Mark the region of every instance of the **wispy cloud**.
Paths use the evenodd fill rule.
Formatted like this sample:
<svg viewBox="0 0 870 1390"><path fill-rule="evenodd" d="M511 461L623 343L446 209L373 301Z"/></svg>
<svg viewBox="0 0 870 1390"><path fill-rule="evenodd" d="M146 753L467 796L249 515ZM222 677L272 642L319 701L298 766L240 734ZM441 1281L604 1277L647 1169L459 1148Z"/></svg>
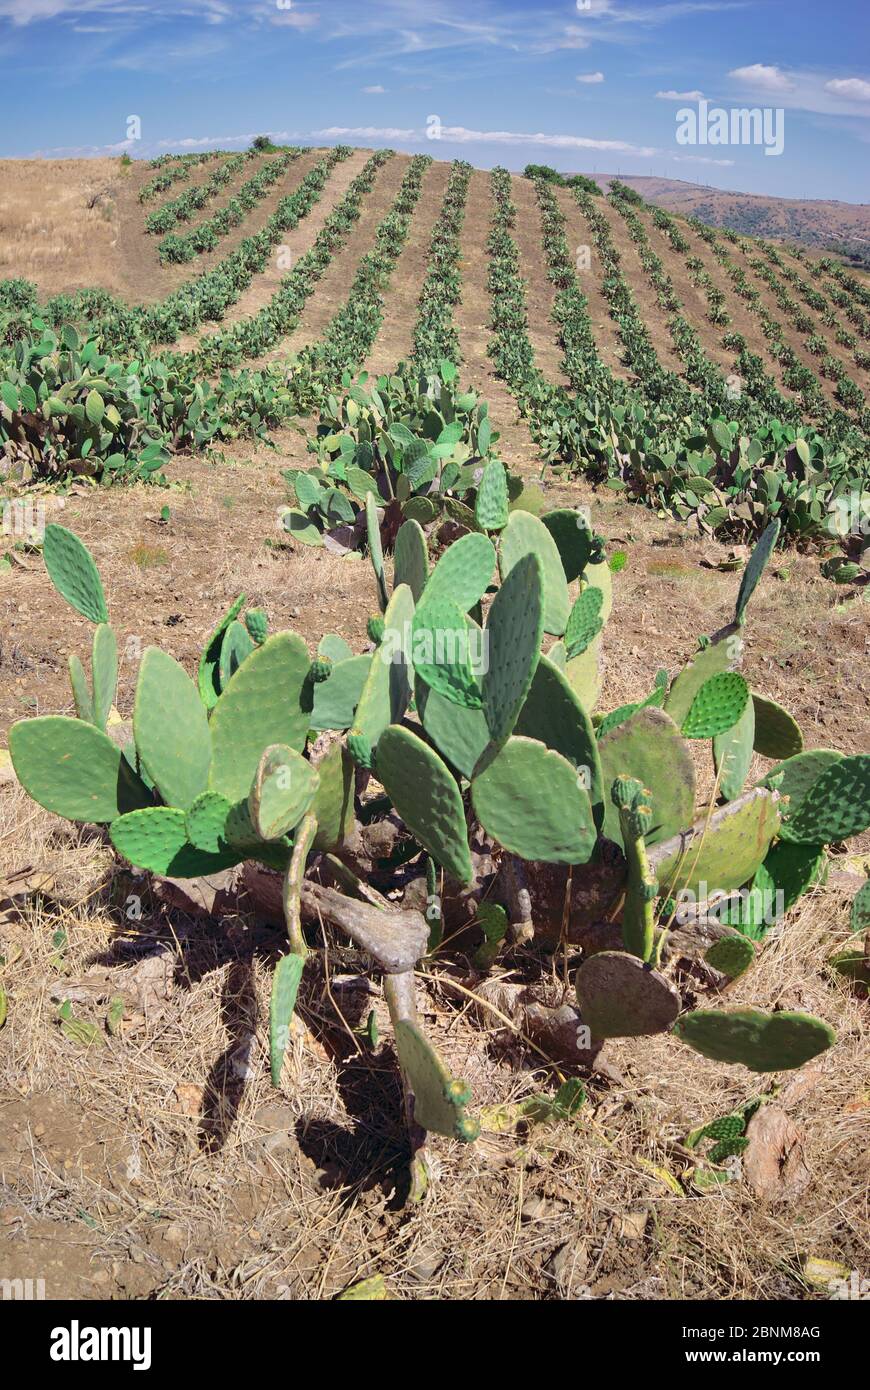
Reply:
<svg viewBox="0 0 870 1390"><path fill-rule="evenodd" d="M650 156L660 153L656 148L636 145L624 141L601 139L564 134L520 132L501 130L480 130L457 126L441 125L439 138L433 138L425 128L406 128L363 126L351 127L335 126L311 132L315 137L341 139L363 138L426 142L436 153L438 144L469 144L543 147L557 149L596 150L643 156Z"/></svg>
<svg viewBox="0 0 870 1390"><path fill-rule="evenodd" d="M576 82L583 84L599 84L605 81L604 73L600 71L586 73L577 75Z"/></svg>
<svg viewBox="0 0 870 1390"><path fill-rule="evenodd" d="M699 90L680 91L672 90L663 90L656 92L656 98L660 100L675 101L701 101L704 97L704 93Z"/></svg>
<svg viewBox="0 0 870 1390"><path fill-rule="evenodd" d="M386 94L386 89L381 83L362 87L363 94L374 95Z"/></svg>

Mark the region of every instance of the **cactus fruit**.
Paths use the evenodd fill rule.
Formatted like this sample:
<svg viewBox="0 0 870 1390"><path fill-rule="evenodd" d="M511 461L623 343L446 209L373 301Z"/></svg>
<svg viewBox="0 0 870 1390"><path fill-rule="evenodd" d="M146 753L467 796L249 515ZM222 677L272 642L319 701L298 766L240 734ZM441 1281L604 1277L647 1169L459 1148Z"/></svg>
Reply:
<svg viewBox="0 0 870 1390"><path fill-rule="evenodd" d="M568 618L564 636L567 657L569 660L585 652L603 627L601 612L603 601L602 591L594 587L587 587L579 595L572 608Z"/></svg>
<svg viewBox="0 0 870 1390"><path fill-rule="evenodd" d="M558 550L566 580L570 583L581 576L592 558L592 535L585 516L582 512L569 509L558 509L542 515L541 520L553 538Z"/></svg>
<svg viewBox="0 0 870 1390"><path fill-rule="evenodd" d="M454 704L469 709L480 710L483 706L481 689L472 671L469 622L456 603L442 593L425 597L415 612L412 627L412 644L413 664L417 677Z"/></svg>
<svg viewBox="0 0 870 1390"><path fill-rule="evenodd" d="M296 826L309 809L319 786L319 777L312 765L293 749L285 745L273 745L264 751L256 771L248 802L251 821L258 836L267 841L279 840Z"/></svg>
<svg viewBox="0 0 870 1390"><path fill-rule="evenodd" d="M256 646L262 645L268 635L268 618L263 608L251 608L245 614L244 623L250 637Z"/></svg>
<svg viewBox="0 0 870 1390"><path fill-rule="evenodd" d="M331 660L327 657L317 657L312 661L309 673L310 679L315 685L320 684L328 680L334 668Z"/></svg>
<svg viewBox="0 0 870 1390"><path fill-rule="evenodd" d="M557 546L546 526L530 512L513 511L500 537L499 568L503 586L515 565L530 555L537 555L541 566L544 630L559 638L565 633L571 606L566 578Z"/></svg>
<svg viewBox="0 0 870 1390"><path fill-rule="evenodd" d="M511 732L527 697L538 662L543 628L543 601L541 564L536 554L522 556L511 569L496 595L489 611L486 629L488 666L482 681L484 712L493 743L502 742Z"/></svg>
<svg viewBox="0 0 870 1390"><path fill-rule="evenodd" d="M752 761L755 732L755 707L752 700L748 700L740 717L730 728L713 737L713 752L720 793L728 801L736 800L743 792Z"/></svg>
<svg viewBox="0 0 870 1390"><path fill-rule="evenodd" d="M693 828L655 845L650 854L651 867L656 874L663 894L675 895L683 890L698 894L703 884L711 894L714 890L726 893L739 888L754 876L780 826L779 804L767 789L756 788L698 821Z"/></svg>
<svg viewBox="0 0 870 1390"><path fill-rule="evenodd" d="M425 535L417 520L407 520L400 526L396 536L394 551L394 588L403 583L408 585L413 595L415 603L419 602L429 576L428 549Z"/></svg>
<svg viewBox="0 0 870 1390"><path fill-rule="evenodd" d="M46 809L75 822L107 824L128 812L153 804L152 794L130 766L122 751L107 735L90 723L60 716L44 716L17 722L10 728L9 743L11 760L18 780L32 798Z"/></svg>
<svg viewBox="0 0 870 1390"><path fill-rule="evenodd" d="M485 531L500 531L507 525L509 518L509 504L507 478L504 466L499 460L493 459L484 468L477 492L475 503L475 519L478 526Z"/></svg>
<svg viewBox="0 0 870 1390"><path fill-rule="evenodd" d="M671 718L661 710L649 706L638 711L597 742L604 787L611 787L615 779L625 773L652 790L654 817L652 826L646 837L647 845L652 846L669 838L687 825L694 815L695 797L695 773L690 751ZM622 846L622 833L619 813L608 797L605 804L602 832L607 838Z"/></svg>
<svg viewBox="0 0 870 1390"><path fill-rule="evenodd" d="M680 997L673 985L661 974L631 954L614 951L603 951L592 955L581 964L575 976L575 989L582 1020L595 1038L651 1035L667 1031L677 1019L680 1008Z"/></svg>
<svg viewBox="0 0 870 1390"><path fill-rule="evenodd" d="M385 629L384 618L380 615L370 616L367 622L367 634L369 641L373 643L376 647L382 643Z"/></svg>
<svg viewBox="0 0 870 1390"><path fill-rule="evenodd" d="M409 830L430 854L450 875L461 883L470 883L473 875L463 803L455 779L438 755L413 732L398 725L393 725L383 733L378 745L377 776Z"/></svg>
<svg viewBox="0 0 870 1390"><path fill-rule="evenodd" d="M734 672L723 672L710 677L697 692L681 727L682 734L688 738L712 738L731 729L742 716L750 697L748 684L742 676Z"/></svg>
<svg viewBox="0 0 870 1390"><path fill-rule="evenodd" d="M236 620L245 603L245 596L241 595L228 610L210 637L201 655L198 670L198 688L201 700L207 710L211 710L216 704L221 692L220 675L220 660L225 631Z"/></svg>
<svg viewBox="0 0 870 1390"><path fill-rule="evenodd" d="M215 854L223 852L227 847L227 823L232 810L230 803L217 792L205 791L198 796L187 811L185 819L185 827L187 838L195 848L204 852Z"/></svg>
<svg viewBox="0 0 870 1390"><path fill-rule="evenodd" d="M844 758L828 767L812 784L796 809L790 809L784 818L781 833L783 839L810 844L827 844L841 841L867 830L870 825L870 755L864 754Z"/></svg>
<svg viewBox="0 0 870 1390"><path fill-rule="evenodd" d="M395 1025L396 1048L400 1063L414 1097L414 1120L424 1129L466 1142L473 1142L479 1134L480 1124L465 1113L470 1097L469 1089L463 1082L453 1079L435 1049L414 1022L400 1018Z"/></svg>
<svg viewBox="0 0 870 1390"><path fill-rule="evenodd" d="M741 1063L754 1072L772 1072L797 1068L835 1043L836 1035L829 1025L809 1015L786 1011L770 1013L748 1008L732 1011L698 1010L682 1015L673 1029L678 1038L708 1058L727 1063Z"/></svg>
<svg viewBox="0 0 870 1390"><path fill-rule="evenodd" d="M596 833L589 794L582 785L576 769L562 756L529 737L511 737L501 747L488 749L474 773L471 785L473 807L478 819L485 830L507 850L525 859L553 863L580 864L587 863L595 847Z"/></svg>
<svg viewBox="0 0 870 1390"><path fill-rule="evenodd" d="M43 543L43 557L49 577L58 593L79 613L94 624L108 624L108 612L104 592L98 571L90 552L73 532L55 523L51 523L45 527Z"/></svg>
<svg viewBox="0 0 870 1390"><path fill-rule="evenodd" d="M494 574L496 559L495 550L489 538L479 533L471 532L456 541L444 551L428 579L424 593L424 603L437 595L449 598L465 613L469 612L485 594Z"/></svg>
<svg viewBox="0 0 870 1390"><path fill-rule="evenodd" d="M735 611L735 621L740 625L744 620L746 607L760 580L778 540L782 524L778 518L770 522L758 541L748 561L742 576Z"/></svg>
<svg viewBox="0 0 870 1390"><path fill-rule="evenodd" d="M262 753L272 744L286 744L297 751L304 749L309 725L309 714L303 707L302 699L310 664L308 650L303 640L294 633L280 633L270 637L247 658L217 702L209 724L213 754L208 785L234 803L248 796Z"/></svg>
<svg viewBox="0 0 870 1390"><path fill-rule="evenodd" d="M380 522L375 494L369 490L366 495L365 505L367 540L370 558L376 581L379 601L382 613L387 609L388 597L384 572L384 560L380 528Z"/></svg>
<svg viewBox="0 0 870 1390"><path fill-rule="evenodd" d="M539 659L528 695L522 707L514 728L516 734L537 740L560 754L577 769L589 793L596 824L600 826L604 813L604 799L601 768L597 740L589 717L563 673L543 654Z"/></svg>
<svg viewBox="0 0 870 1390"><path fill-rule="evenodd" d="M755 949L751 940L744 936L738 937L724 937L715 942L706 952L704 958L705 962L715 970L725 975L730 979L736 979L748 970L755 960Z"/></svg>
<svg viewBox="0 0 870 1390"><path fill-rule="evenodd" d="M611 800L619 816L622 840L628 868L622 928L625 949L644 962L652 959L655 943L655 914L654 905L657 894L657 881L650 869L644 838L653 826L652 795L635 779L620 775L611 787Z"/></svg>
<svg viewBox="0 0 870 1390"><path fill-rule="evenodd" d="M803 736L797 723L789 713L773 700L753 693L752 699L755 713L754 750L763 756L780 761L801 754L803 747Z"/></svg>
<svg viewBox="0 0 870 1390"><path fill-rule="evenodd" d="M208 717L193 682L181 666L171 657L158 648L148 648L142 658L136 692L133 720L133 728L137 753L146 772L167 805L186 810L207 786L212 754L212 745Z"/></svg>
<svg viewBox="0 0 870 1390"><path fill-rule="evenodd" d="M352 729L348 732L346 743L348 751L355 764L362 769L370 771L374 768L374 758L371 741L357 729Z"/></svg>
<svg viewBox="0 0 870 1390"><path fill-rule="evenodd" d="M279 1088L282 1068L299 987L304 967L304 958L294 953L288 953L280 959L274 973L270 1003L270 1065L272 1085Z"/></svg>

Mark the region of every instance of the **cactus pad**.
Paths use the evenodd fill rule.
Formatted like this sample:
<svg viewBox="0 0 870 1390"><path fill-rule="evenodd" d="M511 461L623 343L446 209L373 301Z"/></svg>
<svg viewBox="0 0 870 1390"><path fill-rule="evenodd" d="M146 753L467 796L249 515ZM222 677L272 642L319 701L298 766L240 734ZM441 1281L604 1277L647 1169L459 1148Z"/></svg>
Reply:
<svg viewBox="0 0 870 1390"><path fill-rule="evenodd" d="M844 758L828 767L812 784L795 810L790 809L784 820L781 833L783 839L802 843L825 844L837 842L862 833L870 827L870 755L864 754Z"/></svg>
<svg viewBox="0 0 870 1390"><path fill-rule="evenodd" d="M104 731L116 696L118 669L117 642L113 628L107 624L101 624L94 630L92 649L92 673L94 720L97 727Z"/></svg>
<svg viewBox="0 0 870 1390"><path fill-rule="evenodd" d="M743 792L752 759L755 733L755 707L752 700L747 700L742 715L731 728L715 736L713 740L714 762L718 773L720 794L728 801L736 800Z"/></svg>
<svg viewBox="0 0 870 1390"><path fill-rule="evenodd" d="M198 670L198 688L201 700L207 710L213 709L221 693L220 679L220 659L225 632L232 622L236 620L244 605L245 596L241 595L226 613L210 637L200 658Z"/></svg>
<svg viewBox="0 0 870 1390"><path fill-rule="evenodd" d="M384 573L384 560L377 504L375 494L369 490L366 495L365 509L366 515L366 529L369 554L377 585L379 603L382 611L386 610L388 598Z"/></svg>
<svg viewBox="0 0 870 1390"><path fill-rule="evenodd" d="M520 560L530 555L537 555L541 565L543 602L543 623L545 631L559 637L564 635L571 607L567 583L558 548L549 531L533 513L518 510L511 513L509 520L501 535L499 553L499 566L503 583Z"/></svg>
<svg viewBox="0 0 870 1390"><path fill-rule="evenodd" d="M836 1035L829 1025L810 1015L785 1011L771 1014L751 1008L731 1011L704 1010L688 1013L678 1020L673 1032L684 1042L708 1058L726 1063L741 1063L754 1072L771 1072L797 1068L835 1043Z"/></svg>
<svg viewBox="0 0 870 1390"><path fill-rule="evenodd" d="M309 717L310 727L315 730L344 730L353 724L354 717L371 664L372 658L365 654L338 661L334 664L328 681L315 686L312 711Z"/></svg>
<svg viewBox="0 0 870 1390"><path fill-rule="evenodd" d="M414 733L398 725L393 725L384 731L378 744L377 775L409 831L450 875L462 883L469 883L473 876L463 803L455 779L438 755Z"/></svg>
<svg viewBox="0 0 870 1390"><path fill-rule="evenodd" d="M334 666L353 657L353 649L343 638L336 634L326 634L321 639L318 645L317 652L318 656L328 658Z"/></svg>
<svg viewBox="0 0 870 1390"><path fill-rule="evenodd" d="M714 675L739 669L742 658L743 641L741 628L735 624L721 630L711 642L696 653L694 657L675 678L665 699L664 708L680 727L689 712L695 697L705 682Z"/></svg>
<svg viewBox="0 0 870 1390"><path fill-rule="evenodd" d="M803 746L803 736L797 723L789 713L773 700L753 693L752 697L755 713L754 750L765 757L778 760L784 760L801 753Z"/></svg>
<svg viewBox="0 0 870 1390"><path fill-rule="evenodd" d="M835 763L842 761L844 754L834 750L820 749L800 753L783 761L769 771L759 785L777 789L783 799L788 798L788 812L794 814L809 789L823 772Z"/></svg>
<svg viewBox="0 0 870 1390"><path fill-rule="evenodd" d="M650 847L672 836L689 825L693 819L695 802L695 771L690 751L673 721L664 711L650 707L640 709L597 742L604 788L609 788L616 779L624 775L632 777L651 790L653 799L653 824L645 839ZM606 796L602 834L622 847L623 842L619 811Z"/></svg>
<svg viewBox="0 0 870 1390"><path fill-rule="evenodd" d="M223 852L227 848L226 827L232 808L229 802L217 792L205 791L198 796L187 811L185 819L185 826L187 838L194 847L202 852L215 854Z"/></svg>
<svg viewBox="0 0 870 1390"><path fill-rule="evenodd" d="M595 847L596 833L589 793L582 785L577 771L563 756L531 738L512 737L499 749L486 752L472 778L472 801L476 815L484 829L507 850L528 860L555 863L582 864L588 861Z"/></svg>
<svg viewBox="0 0 870 1390"><path fill-rule="evenodd" d="M221 690L224 690L240 665L254 649L256 645L251 638L245 625L237 619L228 625L223 637L219 663L219 681Z"/></svg>
<svg viewBox="0 0 870 1390"><path fill-rule="evenodd" d="M417 710L427 735L450 765L469 780L490 739L484 711L455 704L419 680L415 694Z"/></svg>
<svg viewBox="0 0 870 1390"><path fill-rule="evenodd" d="M690 830L658 844L650 851L650 866L657 877L661 892L672 895L683 888L704 898L713 892L729 893L749 881L755 875L780 827L779 803L768 790L756 788L718 810L708 820L705 816Z"/></svg>
<svg viewBox="0 0 870 1390"><path fill-rule="evenodd" d="M589 717L565 676L546 656L541 655L527 697L514 728L516 734L537 740L560 754L576 769L589 793L596 824L600 824L604 813L601 765L596 737Z"/></svg>
<svg viewBox="0 0 870 1390"><path fill-rule="evenodd" d="M108 611L100 577L90 552L73 532L52 522L44 528L43 557L49 577L57 591L76 611L95 624L108 623Z"/></svg>
<svg viewBox="0 0 870 1390"><path fill-rule="evenodd" d="M590 712L595 709L599 699L603 682L603 675L601 661L602 634L599 634L586 651L566 662L565 672L569 682L586 710Z"/></svg>
<svg viewBox="0 0 870 1390"><path fill-rule="evenodd" d="M595 587L587 587L578 597L571 610L565 631L566 658L570 659L585 652L603 627L601 612L603 601L602 591Z"/></svg>
<svg viewBox="0 0 870 1390"><path fill-rule="evenodd" d="M489 611L486 630L488 668L482 681L485 716L493 742L500 742L510 734L528 694L539 658L543 624L542 571L537 555L522 556L512 568L498 591Z"/></svg>
<svg viewBox="0 0 870 1390"><path fill-rule="evenodd" d="M429 575L428 550L425 534L417 521L408 519L400 527L396 536L394 551L394 588L403 583L411 589L415 602L419 602Z"/></svg>
<svg viewBox="0 0 870 1390"><path fill-rule="evenodd" d="M219 853L209 853L198 850L188 841L185 813L179 809L166 807L151 807L121 816L110 825L110 836L117 851L135 867L162 875L180 878L192 878L215 873L239 863L244 857L241 850L229 845Z"/></svg>
<svg viewBox="0 0 870 1390"><path fill-rule="evenodd" d="M850 930L851 934L865 933L870 930L870 878L858 891L852 903L850 914Z"/></svg>
<svg viewBox="0 0 870 1390"><path fill-rule="evenodd" d="M93 725L97 724L92 694L85 671L79 658L75 655L70 655L68 659L68 668L73 698L78 718Z"/></svg>
<svg viewBox="0 0 870 1390"><path fill-rule="evenodd" d="M425 602L436 595L449 597L465 614L472 609L484 595L493 577L496 558L492 541L480 533L470 532L451 544L444 552L432 571L425 589Z"/></svg>
<svg viewBox="0 0 870 1390"><path fill-rule="evenodd" d="M569 509L558 509L545 514L541 518L543 525L547 528L557 547L566 579L569 583L578 578L583 573L590 561L592 546L592 533L582 512Z"/></svg>
<svg viewBox="0 0 870 1390"><path fill-rule="evenodd" d="M318 774L309 762L293 749L285 745L273 745L264 751L257 768L248 803L252 823L259 837L269 842L280 839L295 827L310 808L319 784Z"/></svg>
<svg viewBox="0 0 870 1390"><path fill-rule="evenodd" d="M270 1067L272 1084L277 1088L280 1084L280 1078L299 986L304 968L304 958L300 955L289 953L280 959L274 973L270 1003Z"/></svg>
<svg viewBox="0 0 870 1390"><path fill-rule="evenodd" d="M575 989L582 1020L595 1038L649 1035L667 1031L678 1017L680 1009L680 995L665 977L631 954L617 951L603 951L591 956L583 962L576 972Z"/></svg>
<svg viewBox="0 0 870 1390"><path fill-rule="evenodd" d="M310 809L318 826L313 848L320 850L331 851L341 846L353 828L354 818L354 781L353 762L346 748L340 743L335 743L316 765L319 783Z"/></svg>
<svg viewBox="0 0 870 1390"><path fill-rule="evenodd" d="M746 607L760 580L777 542L781 528L780 519L775 519L767 527L759 539L750 557L742 576L735 612L735 621L739 623L743 622Z"/></svg>
<svg viewBox="0 0 870 1390"><path fill-rule="evenodd" d="M464 1113L470 1099L470 1089L462 1082L452 1078L438 1053L416 1024L400 1018L395 1025L396 1048L400 1063L414 1097L414 1119L423 1129L465 1142L473 1142L479 1134L479 1123Z"/></svg>
<svg viewBox="0 0 870 1390"><path fill-rule="evenodd" d="M354 722L354 731L365 737L373 749L387 725L400 721L406 711L411 692L411 677L407 651L415 609L413 596L408 586L403 584L394 589L385 614L384 640L372 657L357 707Z"/></svg>
<svg viewBox="0 0 870 1390"><path fill-rule="evenodd" d="M310 717L301 703L310 663L307 647L301 637L292 633L280 633L269 638L248 657L218 701L211 718L210 727L213 755L208 785L234 803L248 796L263 752L272 744L285 744L299 752L305 747Z"/></svg>
<svg viewBox="0 0 870 1390"><path fill-rule="evenodd" d="M704 961L715 970L734 980L746 972L755 961L755 949L751 940L744 936L722 937L705 952Z"/></svg>
<svg viewBox="0 0 870 1390"><path fill-rule="evenodd" d="M486 531L500 531L507 525L509 517L509 504L506 472L503 463L494 459L485 466L478 489L475 504L475 519L479 527Z"/></svg>
<svg viewBox="0 0 870 1390"><path fill-rule="evenodd" d="M11 760L18 780L32 798L46 809L74 822L106 824L130 811L152 805L152 795L130 766L121 749L104 733L91 724L78 719L55 716L46 716L16 722L10 729L9 742Z"/></svg>
<svg viewBox="0 0 870 1390"><path fill-rule="evenodd" d="M742 716L750 697L748 684L742 676L733 672L723 672L710 677L700 688L693 699L690 709L681 726L682 734L688 738L713 738L730 730Z"/></svg>
<svg viewBox="0 0 870 1390"><path fill-rule="evenodd" d="M142 658L136 692L133 720L133 727L137 753L148 775L167 805L186 810L208 785L212 748L208 718L193 681L174 659L158 648L148 648Z"/></svg>
<svg viewBox="0 0 870 1390"><path fill-rule="evenodd" d="M456 705L469 709L483 709L481 690L472 670L471 661L470 630L465 616L456 603L443 594L435 594L427 597L415 612L412 628L412 663L417 676L431 688Z"/></svg>

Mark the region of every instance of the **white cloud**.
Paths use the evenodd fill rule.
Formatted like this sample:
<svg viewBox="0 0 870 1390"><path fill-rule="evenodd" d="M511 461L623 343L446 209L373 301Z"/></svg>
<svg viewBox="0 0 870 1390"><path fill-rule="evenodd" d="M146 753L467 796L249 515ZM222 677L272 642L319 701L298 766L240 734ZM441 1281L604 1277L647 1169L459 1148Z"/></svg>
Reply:
<svg viewBox="0 0 870 1390"><path fill-rule="evenodd" d="M857 78L833 79L825 83L825 90L836 96L840 96L848 99L866 102L870 101L870 82Z"/></svg>
<svg viewBox="0 0 870 1390"><path fill-rule="evenodd" d="M358 127L341 127L335 126L310 132L315 136L326 138L346 138L351 137L371 139L406 140L418 140L426 137L422 130L372 126Z"/></svg>
<svg viewBox="0 0 870 1390"><path fill-rule="evenodd" d="M703 91L698 90L691 90L682 92L671 89L658 91L655 95L657 99L672 101L701 101L704 97Z"/></svg>
<svg viewBox="0 0 870 1390"><path fill-rule="evenodd" d="M757 63L728 71L728 76L760 92L775 94L790 92L794 87L792 80L776 66Z"/></svg>
<svg viewBox="0 0 870 1390"><path fill-rule="evenodd" d="M535 146L560 149L598 150L649 157L660 153L656 148L634 145L625 141L596 139L571 135L516 132L501 130L486 131L445 125L441 129L440 143L455 144L489 144L513 146ZM313 136L325 138L365 138L424 142L429 150L440 141L429 139L425 128L407 129L388 127L341 127L335 126L311 132Z"/></svg>
<svg viewBox="0 0 870 1390"><path fill-rule="evenodd" d="M377 84L363 87L362 91L366 94L374 95L385 94L386 88L382 85Z"/></svg>
<svg viewBox="0 0 870 1390"><path fill-rule="evenodd" d="M603 83L605 79L603 72L599 71L576 75L576 80L578 83L589 84L596 84Z"/></svg>
<svg viewBox="0 0 870 1390"><path fill-rule="evenodd" d="M302 31L307 31L316 27L319 23L319 14L314 11L303 11L295 8L288 10L281 10L277 9L269 16L269 22L277 26L290 27Z"/></svg>

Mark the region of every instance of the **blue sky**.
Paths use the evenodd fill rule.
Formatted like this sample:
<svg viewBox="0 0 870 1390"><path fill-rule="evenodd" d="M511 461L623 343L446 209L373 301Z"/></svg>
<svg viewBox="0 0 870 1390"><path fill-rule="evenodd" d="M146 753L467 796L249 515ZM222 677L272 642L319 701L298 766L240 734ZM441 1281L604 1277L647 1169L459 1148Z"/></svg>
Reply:
<svg viewBox="0 0 870 1390"><path fill-rule="evenodd" d="M242 147L260 131L298 143L384 145L450 159L461 156L480 167L546 162L565 170L656 174L750 192L867 202L870 164L870 19L867 0L557 0L536 4L481 0L85 0L0 0L0 51L3 85L0 156L59 156L123 152L149 157L168 150ZM783 110L783 152L771 157L761 144L677 144L677 112L704 99L711 107ZM127 143L127 119L141 117L142 140ZM440 118L440 140L426 136Z"/></svg>

